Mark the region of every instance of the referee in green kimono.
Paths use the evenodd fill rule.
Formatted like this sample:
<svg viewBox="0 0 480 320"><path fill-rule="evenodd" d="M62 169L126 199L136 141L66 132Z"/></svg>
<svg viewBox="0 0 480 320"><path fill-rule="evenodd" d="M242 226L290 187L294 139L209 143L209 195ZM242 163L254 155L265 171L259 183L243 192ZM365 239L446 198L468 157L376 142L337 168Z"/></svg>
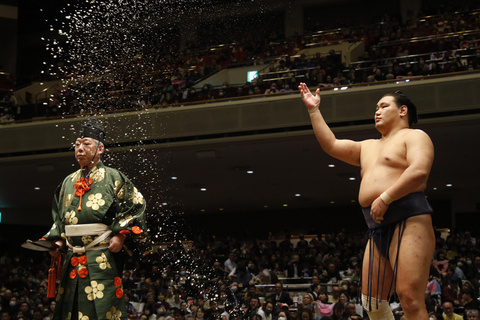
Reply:
<svg viewBox="0 0 480 320"><path fill-rule="evenodd" d="M57 293L54 320L66 320L127 319L122 282L123 256L125 251L132 253L131 246L142 256L150 254L151 244L146 234L145 213L146 203L142 195L124 174L103 164L100 158L104 151L105 133L101 124L97 119L93 119L83 127L75 143L75 157L81 169L67 176L57 189L55 193L52 207L53 225L44 238L54 242L58 247L50 251L51 256L56 257L65 252L63 268Z"/></svg>

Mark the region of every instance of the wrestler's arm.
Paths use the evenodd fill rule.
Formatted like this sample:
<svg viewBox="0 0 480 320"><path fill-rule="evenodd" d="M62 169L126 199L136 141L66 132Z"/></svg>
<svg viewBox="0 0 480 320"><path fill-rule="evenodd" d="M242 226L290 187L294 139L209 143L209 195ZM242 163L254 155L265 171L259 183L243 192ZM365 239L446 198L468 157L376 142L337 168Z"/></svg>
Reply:
<svg viewBox="0 0 480 320"><path fill-rule="evenodd" d="M434 157L434 149L432 141L425 132L418 130L413 130L406 135L405 143L406 153L407 167L402 174L385 192L394 200L399 199L411 193L424 189L430 172ZM376 216L382 217L385 213L388 207L379 196L372 204L372 213Z"/></svg>
<svg viewBox="0 0 480 320"><path fill-rule="evenodd" d="M309 89L305 83L300 83L299 88L304 103L309 111L310 116L315 135L322 148L326 153L335 158L345 162L356 166L360 166L360 159L361 143L350 140L340 139L336 139L335 135L328 126L319 110L320 98L320 90L316 89L316 96L312 95Z"/></svg>

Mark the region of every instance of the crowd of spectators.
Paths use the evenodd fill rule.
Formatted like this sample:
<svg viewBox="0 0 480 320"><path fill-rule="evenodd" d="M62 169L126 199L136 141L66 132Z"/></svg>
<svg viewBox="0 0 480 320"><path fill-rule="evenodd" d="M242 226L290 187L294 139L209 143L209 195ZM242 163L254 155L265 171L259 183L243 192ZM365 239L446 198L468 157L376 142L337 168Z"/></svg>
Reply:
<svg viewBox="0 0 480 320"><path fill-rule="evenodd" d="M156 107L166 107L229 98L255 96L297 90L298 82L305 82L311 87L330 87L361 84L368 85L380 81L409 78L480 69L480 21L479 8L463 8L453 13L446 9L440 14L431 17L421 12L418 17L401 24L397 18L386 15L371 25L345 27L340 29L321 31L306 31L304 35L286 38L274 32L266 39L250 39L219 46L206 48L198 44L185 46L180 52L147 56L137 55L131 58L125 58L111 66L108 72L92 80L76 81L63 90L58 89L44 104L46 116L53 116ZM253 64L270 66L261 72L255 81L238 84L224 84L215 86L206 83L200 88L195 84L222 69ZM324 52L326 47L334 43L364 41L365 51L357 60L349 65L342 63L341 52ZM78 79L90 74L94 70L64 67L63 79ZM301 53L308 48L318 48L317 53L308 56Z"/></svg>
<svg viewBox="0 0 480 320"><path fill-rule="evenodd" d="M129 319L168 320L223 320L238 319L259 320L368 319L363 313L360 303L360 293L362 262L365 238L362 234L350 234L342 230L336 233L305 237L301 235L293 238L287 234L283 240L274 239L238 241L234 238L176 242L160 246L156 252L140 263L134 258L128 259L122 281ZM478 314L479 306L480 252L480 239L468 232L453 233L443 237L437 231L435 253L431 264L430 279L425 296L425 303L432 319L476 319L469 314ZM14 252L5 252L0 259L0 303L2 320L17 319L51 320L56 300L47 298L45 287L49 265L48 254L41 255L21 249ZM392 299L391 303L396 319L402 319L402 307Z"/></svg>

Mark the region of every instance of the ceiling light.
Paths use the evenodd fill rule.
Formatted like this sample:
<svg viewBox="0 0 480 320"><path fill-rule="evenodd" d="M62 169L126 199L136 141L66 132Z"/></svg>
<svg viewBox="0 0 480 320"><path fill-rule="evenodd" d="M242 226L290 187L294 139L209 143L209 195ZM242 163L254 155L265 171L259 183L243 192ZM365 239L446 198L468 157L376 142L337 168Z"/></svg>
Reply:
<svg viewBox="0 0 480 320"><path fill-rule="evenodd" d="M199 189L202 191L206 191L208 189L204 188Z"/></svg>
<svg viewBox="0 0 480 320"><path fill-rule="evenodd" d="M330 164L329 163L328 167L332 168L336 166L334 164Z"/></svg>
<svg viewBox="0 0 480 320"><path fill-rule="evenodd" d="M224 209L223 208L219 208L219 211L223 211Z"/></svg>
<svg viewBox="0 0 480 320"><path fill-rule="evenodd" d="M166 206L168 204L164 202L164 203L161 204L164 206Z"/></svg>
<svg viewBox="0 0 480 320"><path fill-rule="evenodd" d="M450 183L447 183L446 185L447 187L451 187L454 186Z"/></svg>
<svg viewBox="0 0 480 320"><path fill-rule="evenodd" d="M40 190L40 187L35 187L34 189L36 190Z"/></svg>
<svg viewBox="0 0 480 320"><path fill-rule="evenodd" d="M253 174L253 172L254 171L251 170L247 171L247 174Z"/></svg>
<svg viewBox="0 0 480 320"><path fill-rule="evenodd" d="M173 180L177 180L177 177L173 176L170 178Z"/></svg>
<svg viewBox="0 0 480 320"><path fill-rule="evenodd" d="M355 177L350 177L349 179L350 181L354 181L355 179Z"/></svg>
<svg viewBox="0 0 480 320"><path fill-rule="evenodd" d="M284 207L287 207L289 205L287 204L283 204Z"/></svg>
<svg viewBox="0 0 480 320"><path fill-rule="evenodd" d="M302 195L298 193L294 195L297 197L300 197Z"/></svg>
<svg viewBox="0 0 480 320"><path fill-rule="evenodd" d="M434 187L433 190L437 190L437 187Z"/></svg>
<svg viewBox="0 0 480 320"><path fill-rule="evenodd" d="M330 204L334 204L335 202L334 201L330 201Z"/></svg>
<svg viewBox="0 0 480 320"><path fill-rule="evenodd" d="M264 208L268 208L268 206L266 205L264 205Z"/></svg>

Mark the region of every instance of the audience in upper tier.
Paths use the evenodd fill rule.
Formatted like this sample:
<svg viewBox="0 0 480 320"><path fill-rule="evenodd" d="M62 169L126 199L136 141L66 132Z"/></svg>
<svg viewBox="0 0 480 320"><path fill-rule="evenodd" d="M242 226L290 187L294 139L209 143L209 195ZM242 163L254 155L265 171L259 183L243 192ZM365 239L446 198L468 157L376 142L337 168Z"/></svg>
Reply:
<svg viewBox="0 0 480 320"><path fill-rule="evenodd" d="M200 41L196 45L188 44L181 52L148 56L136 56L111 66L111 71L94 81L69 86L64 90L59 90L44 103L44 109L37 109L38 115L56 116L155 107L164 107L229 98L288 92L296 90L299 82L305 82L312 87L330 87L357 84L369 85L375 82L403 78L409 78L480 69L480 21L479 8L462 8L454 12L448 9L433 16L427 16L429 9L403 24L393 17L385 16L368 26L351 26L331 31L317 32L306 31L303 36L296 36L286 39L274 32L266 39L247 38L228 45L205 48ZM254 81L241 84L230 84L225 82L220 86L212 87L206 78L220 70L249 64L269 66ZM344 41L364 41L365 53L349 65L342 63L341 52L325 51L324 47ZM0 107L0 118L4 121L25 117L27 113L19 114L9 100ZM72 77L77 78L94 71L86 68L81 69L65 66L64 78ZM307 48L317 48L316 53L308 56L302 53ZM198 87L199 80L205 84Z"/></svg>

